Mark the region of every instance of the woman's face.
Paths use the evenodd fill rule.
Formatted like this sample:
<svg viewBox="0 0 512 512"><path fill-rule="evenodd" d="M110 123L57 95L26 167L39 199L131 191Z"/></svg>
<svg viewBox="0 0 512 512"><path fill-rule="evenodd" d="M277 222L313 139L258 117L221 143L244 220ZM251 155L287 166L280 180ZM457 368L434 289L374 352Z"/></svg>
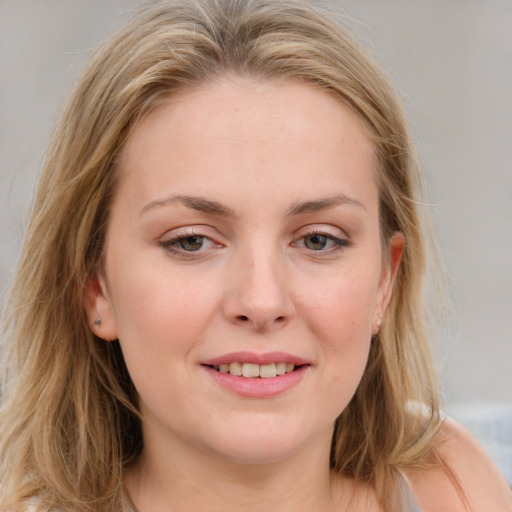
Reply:
<svg viewBox="0 0 512 512"><path fill-rule="evenodd" d="M403 242L399 235L392 238L388 255L383 255L379 233L378 198L371 144L360 119L339 99L313 86L291 81L257 83L227 80L174 97L147 117L130 136L119 160L120 183L113 202L107 232L104 267L88 288L87 307L91 323L100 315L102 324L92 327L101 339L119 339L130 375L139 394L146 448L167 446L195 450L245 462L276 460L319 443L330 444L334 421L353 396L365 368L371 338L386 307Z"/></svg>

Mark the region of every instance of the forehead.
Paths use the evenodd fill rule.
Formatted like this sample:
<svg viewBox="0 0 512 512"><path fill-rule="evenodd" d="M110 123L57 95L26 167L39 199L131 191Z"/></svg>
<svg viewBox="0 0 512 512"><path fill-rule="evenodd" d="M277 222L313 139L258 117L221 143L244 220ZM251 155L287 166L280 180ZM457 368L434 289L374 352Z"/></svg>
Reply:
<svg viewBox="0 0 512 512"><path fill-rule="evenodd" d="M372 144L366 124L342 99L311 84L288 80L259 82L241 79L226 79L174 95L150 114L134 129L122 151L119 163L121 191L131 185L134 193L148 201L165 192L188 193L179 189L189 182L199 194L208 192L214 186L220 190L243 191L249 182L256 193L256 189L274 184L306 195L314 182L318 195L332 196L333 179L351 176L352 184L347 182L346 186L368 187L369 181L374 185Z"/></svg>

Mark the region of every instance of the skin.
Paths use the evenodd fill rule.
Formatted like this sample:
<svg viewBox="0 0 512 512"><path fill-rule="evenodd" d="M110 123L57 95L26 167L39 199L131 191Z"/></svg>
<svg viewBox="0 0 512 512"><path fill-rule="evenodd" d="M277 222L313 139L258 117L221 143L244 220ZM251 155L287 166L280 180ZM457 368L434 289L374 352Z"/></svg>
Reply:
<svg viewBox="0 0 512 512"><path fill-rule="evenodd" d="M371 493L345 478L330 475L328 460L334 421L353 396L365 368L371 339L386 309L403 248L403 238L397 234L383 247L379 231L378 196L372 147L364 123L341 100L313 86L291 81L252 82L234 77L175 96L143 120L128 139L119 162L120 182L111 208L103 268L88 286L86 306L93 331L106 341L119 338L129 372L138 391L143 422L144 450L138 463L127 476L127 488L140 511L221 510L344 510L352 495L364 510L379 510ZM299 383L274 397L248 398L220 386L203 364L207 360L240 350L259 355L277 351L303 358L307 363ZM102 325L93 325L98 316Z"/></svg>

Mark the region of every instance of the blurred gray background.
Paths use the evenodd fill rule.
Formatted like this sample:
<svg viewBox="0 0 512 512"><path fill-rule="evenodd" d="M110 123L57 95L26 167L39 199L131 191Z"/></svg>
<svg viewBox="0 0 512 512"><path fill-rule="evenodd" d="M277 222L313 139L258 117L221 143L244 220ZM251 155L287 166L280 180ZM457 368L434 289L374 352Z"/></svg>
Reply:
<svg viewBox="0 0 512 512"><path fill-rule="evenodd" d="M512 0L342 0L335 3L356 19L355 30L369 44L374 54L389 70L402 89L428 180L430 203L448 273L454 312L443 339L436 340L438 362L444 385L447 411L460 419L477 434L512 482ZM40 164L61 104L92 50L129 16L140 0L0 0L0 301L14 269Z"/></svg>

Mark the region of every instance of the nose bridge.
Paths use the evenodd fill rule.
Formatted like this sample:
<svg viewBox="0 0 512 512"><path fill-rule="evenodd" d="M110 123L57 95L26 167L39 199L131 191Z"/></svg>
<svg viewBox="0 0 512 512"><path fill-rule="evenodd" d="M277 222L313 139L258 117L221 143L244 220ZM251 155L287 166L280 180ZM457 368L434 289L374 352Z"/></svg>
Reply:
<svg viewBox="0 0 512 512"><path fill-rule="evenodd" d="M258 329L262 329L276 327L287 322L293 314L293 306L290 294L289 285L286 278L286 264L284 258L276 244L254 240L237 253L230 279L231 283L227 299L227 307L226 311L231 321L249 324Z"/></svg>

